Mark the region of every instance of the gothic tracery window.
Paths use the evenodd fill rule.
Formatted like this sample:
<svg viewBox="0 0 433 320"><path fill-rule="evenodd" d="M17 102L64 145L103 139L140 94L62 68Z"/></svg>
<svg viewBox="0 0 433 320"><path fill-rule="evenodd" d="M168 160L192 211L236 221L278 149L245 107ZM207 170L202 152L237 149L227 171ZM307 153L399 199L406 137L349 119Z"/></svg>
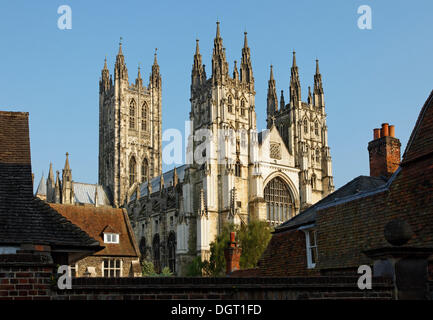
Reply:
<svg viewBox="0 0 433 320"><path fill-rule="evenodd" d="M133 99L130 104L129 111L129 128L131 129L135 129L135 121L136 111L135 102Z"/></svg>
<svg viewBox="0 0 433 320"><path fill-rule="evenodd" d="M294 202L290 193L288 185L279 177L276 177L269 182L266 186L264 190L264 194L267 207L267 220L272 224L276 225L281 223L289 219L293 216L295 207Z"/></svg>
<svg viewBox="0 0 433 320"><path fill-rule="evenodd" d="M176 272L176 237L174 232L170 232L167 243L168 249L168 261L169 267L171 272L174 273Z"/></svg>
<svg viewBox="0 0 433 320"><path fill-rule="evenodd" d="M304 133L308 133L308 122L306 118L303 120Z"/></svg>
<svg viewBox="0 0 433 320"><path fill-rule="evenodd" d="M317 121L316 120L314 127L316 137L317 136L319 135L319 126Z"/></svg>
<svg viewBox="0 0 433 320"><path fill-rule="evenodd" d="M159 234L155 234L153 239L152 246L153 254L153 258L154 268L155 272L159 273L161 272L160 253L160 239Z"/></svg>
<svg viewBox="0 0 433 320"><path fill-rule="evenodd" d="M129 164L129 179L130 185L131 187L134 183L136 179L136 161L134 157L131 157Z"/></svg>
<svg viewBox="0 0 433 320"><path fill-rule="evenodd" d="M142 107L142 119L141 126L143 131L146 131L147 129L147 118L148 110L147 105L145 102Z"/></svg>
<svg viewBox="0 0 433 320"><path fill-rule="evenodd" d="M235 176L237 177L241 177L241 164L239 160L237 160L235 164Z"/></svg>
<svg viewBox="0 0 433 320"><path fill-rule="evenodd" d="M143 182L147 181L148 175L148 164L147 159L144 159L141 167L141 182Z"/></svg>

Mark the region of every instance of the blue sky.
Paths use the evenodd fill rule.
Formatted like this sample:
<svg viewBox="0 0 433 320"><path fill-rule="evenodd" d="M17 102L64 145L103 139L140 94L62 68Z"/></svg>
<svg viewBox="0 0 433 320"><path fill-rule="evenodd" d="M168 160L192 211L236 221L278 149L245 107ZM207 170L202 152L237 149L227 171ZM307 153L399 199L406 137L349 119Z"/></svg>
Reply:
<svg viewBox="0 0 433 320"><path fill-rule="evenodd" d="M324 85L330 148L333 161L334 181L337 188L356 176L369 174L367 143L372 139L372 129L386 122L396 125L396 134L402 143L402 154L423 103L432 89L433 49L431 16L433 1L354 1L350 0L318 1L167 1L64 1L3 1L0 5L0 38L3 44L0 53L0 110L25 111L30 112L30 124L32 163L36 185L43 171L47 175L50 160L57 171L63 168L66 152L70 152L70 159L74 181L97 183L98 145L98 82L105 55L112 72L118 47L119 38L123 36L123 48L131 82L135 79L138 63L147 82L156 46L163 80L163 129L178 128L182 131L189 112L190 76L196 37L200 39L200 48L209 76L216 19L220 20L223 40L231 71L235 60L240 60L244 30L248 31L249 45L251 49L256 92L257 128L265 128L266 99L269 64L273 64L278 93L284 89L287 102L292 50L296 49L302 87L302 99L306 100L307 86L313 84L314 60L319 58ZM357 27L357 7L367 4L372 8L372 30L362 30ZM72 8L72 30L57 29L57 7L66 4Z"/></svg>

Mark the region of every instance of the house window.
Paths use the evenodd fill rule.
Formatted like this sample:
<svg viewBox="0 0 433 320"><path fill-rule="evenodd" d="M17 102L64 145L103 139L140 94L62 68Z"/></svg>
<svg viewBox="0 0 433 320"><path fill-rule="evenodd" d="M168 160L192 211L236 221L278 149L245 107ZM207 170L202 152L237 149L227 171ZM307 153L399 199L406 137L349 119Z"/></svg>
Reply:
<svg viewBox="0 0 433 320"><path fill-rule="evenodd" d="M311 230L305 230L306 240L307 260L307 267L311 269L311 268L315 268L316 264L318 260L317 239L317 230L313 230L309 229Z"/></svg>
<svg viewBox="0 0 433 320"><path fill-rule="evenodd" d="M117 244L119 243L119 235L114 233L104 233L104 243L108 243Z"/></svg>
<svg viewBox="0 0 433 320"><path fill-rule="evenodd" d="M103 267L102 269L104 278L105 277L121 277L121 260L119 259L104 259L103 262Z"/></svg>
<svg viewBox="0 0 433 320"><path fill-rule="evenodd" d="M136 111L135 102L133 99L130 104L129 113L129 128L131 129L135 129L135 117Z"/></svg>
<svg viewBox="0 0 433 320"><path fill-rule="evenodd" d="M277 225L291 218L294 210L294 203L288 186L280 177L276 177L269 182L266 186L264 190L264 194L267 207L267 217L268 221L273 225Z"/></svg>

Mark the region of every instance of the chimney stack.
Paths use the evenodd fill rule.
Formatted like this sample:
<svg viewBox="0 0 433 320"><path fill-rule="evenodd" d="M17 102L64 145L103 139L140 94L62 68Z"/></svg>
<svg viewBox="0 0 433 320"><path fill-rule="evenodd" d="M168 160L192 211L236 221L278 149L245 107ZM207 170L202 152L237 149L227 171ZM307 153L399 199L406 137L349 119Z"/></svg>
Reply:
<svg viewBox="0 0 433 320"><path fill-rule="evenodd" d="M395 138L395 126L387 123L383 123L381 128L377 128L373 130L373 140L369 142L368 146L370 166L370 176L379 177L384 176L388 178L396 171L400 164L400 150L401 144L399 139Z"/></svg>
<svg viewBox="0 0 433 320"><path fill-rule="evenodd" d="M235 240L235 232L231 232L230 235L230 241L228 242L228 246L225 250L224 252L226 263L226 274L229 275L233 272L240 269L240 260L242 249L240 248Z"/></svg>

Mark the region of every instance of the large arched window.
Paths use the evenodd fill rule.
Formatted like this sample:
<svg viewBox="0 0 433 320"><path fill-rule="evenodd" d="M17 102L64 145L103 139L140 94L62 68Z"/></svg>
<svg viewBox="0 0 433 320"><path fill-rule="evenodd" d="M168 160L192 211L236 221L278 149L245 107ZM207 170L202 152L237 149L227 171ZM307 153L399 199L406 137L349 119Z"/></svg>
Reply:
<svg viewBox="0 0 433 320"><path fill-rule="evenodd" d="M147 181L148 177L148 163L147 159L144 159L141 167L141 181L143 182Z"/></svg>
<svg viewBox="0 0 433 320"><path fill-rule="evenodd" d="M135 124L136 110L135 101L133 100L132 99L130 104L129 111L129 128L131 129L135 129Z"/></svg>
<svg viewBox="0 0 433 320"><path fill-rule="evenodd" d="M176 272L176 237L174 232L170 232L167 243L168 251L168 261L169 267L171 272L174 273Z"/></svg>
<svg viewBox="0 0 433 320"><path fill-rule="evenodd" d="M161 272L160 253L160 239L159 234L155 234L153 240L152 244L153 256L154 269L156 273L160 273Z"/></svg>
<svg viewBox="0 0 433 320"><path fill-rule="evenodd" d="M264 194L267 207L267 220L272 224L277 225L289 219L293 216L295 207L294 206L294 202L290 193L288 185L279 177L276 177L269 182L266 186L264 190Z"/></svg>
<svg viewBox="0 0 433 320"><path fill-rule="evenodd" d="M129 162L129 178L130 186L131 186L135 183L136 179L136 161L134 157L131 157L130 161Z"/></svg>
<svg viewBox="0 0 433 320"><path fill-rule="evenodd" d="M140 241L139 245L139 249L142 257L145 258L146 256L146 240L144 236L143 236Z"/></svg>
<svg viewBox="0 0 433 320"><path fill-rule="evenodd" d="M148 110L147 105L145 102L142 107L141 113L142 118L141 123L141 129L144 131L148 130L147 129L147 118Z"/></svg>

